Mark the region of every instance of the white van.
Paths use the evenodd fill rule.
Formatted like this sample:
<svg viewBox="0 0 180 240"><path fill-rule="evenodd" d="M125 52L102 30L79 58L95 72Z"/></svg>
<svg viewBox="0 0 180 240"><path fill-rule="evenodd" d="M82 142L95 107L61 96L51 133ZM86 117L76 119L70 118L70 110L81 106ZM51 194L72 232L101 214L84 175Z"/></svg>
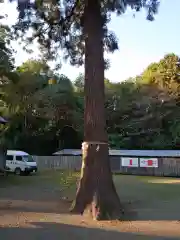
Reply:
<svg viewBox="0 0 180 240"><path fill-rule="evenodd" d="M23 173L28 175L29 174L33 172L37 172L37 164L34 160L32 156L25 152L21 151L11 150L7 150L6 165L6 171L8 172L12 172L16 174L17 175L19 175Z"/></svg>

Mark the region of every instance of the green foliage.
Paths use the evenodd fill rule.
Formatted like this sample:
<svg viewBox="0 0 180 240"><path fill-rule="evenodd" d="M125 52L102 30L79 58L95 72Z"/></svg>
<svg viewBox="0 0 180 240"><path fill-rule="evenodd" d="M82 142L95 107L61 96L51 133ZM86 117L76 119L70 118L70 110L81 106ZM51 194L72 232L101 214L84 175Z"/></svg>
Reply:
<svg viewBox="0 0 180 240"><path fill-rule="evenodd" d="M12 48L10 46L10 41L12 37L10 31L9 27L4 25L0 24L0 79L1 83L7 80L8 74L9 76L10 71L12 71L14 66L13 67L14 60L12 56L13 52Z"/></svg>
<svg viewBox="0 0 180 240"><path fill-rule="evenodd" d="M150 64L141 76L142 77L135 78L134 81L121 83L118 98L116 94L109 96L109 102L108 125L108 129L111 145L112 147L117 148L144 149L179 149L180 136L179 133L180 115L179 102L179 63L179 57L174 54L167 55L157 63Z"/></svg>
<svg viewBox="0 0 180 240"><path fill-rule="evenodd" d="M79 75L75 80L74 82L75 90L76 91L80 93L82 93L84 90L84 75L83 74L79 74Z"/></svg>
<svg viewBox="0 0 180 240"><path fill-rule="evenodd" d="M69 79L63 75L55 75L51 73L51 77L56 78L58 84L52 85L48 85L49 73L49 67L45 64L38 61L30 60L18 67L14 73L16 76L16 81L10 78L5 83L1 85L1 111L2 115L7 117L10 121L7 126L1 126L2 133L1 140L5 142L7 147L10 148L25 149L34 154L50 154L56 150L56 149L61 146L61 141L65 147L67 141L79 147L77 143L79 136L76 136L76 142L74 143L68 139L64 142L61 138L61 134L60 133L66 125L74 127L77 129L80 123L76 106L78 99L74 93L74 89Z"/></svg>
<svg viewBox="0 0 180 240"><path fill-rule="evenodd" d="M50 69L50 67L44 62L40 60L35 60L31 59L33 60L28 60L28 61L23 63L21 66L17 67L17 71L21 73L22 72L29 72L33 74L39 74L43 75L41 74L47 75L49 73Z"/></svg>
<svg viewBox="0 0 180 240"><path fill-rule="evenodd" d="M179 61L179 57L174 54L168 54L158 63L154 63L149 66L146 71L145 70L142 76L143 82L144 83L153 83L157 85L161 88L163 89L167 89L169 92L174 93L178 91L178 89L180 81L180 75Z"/></svg>
<svg viewBox="0 0 180 240"><path fill-rule="evenodd" d="M31 44L34 39L37 39L41 47L42 53L45 59L53 60L57 60L57 65L61 65L59 57L59 50L62 49L64 59L69 60L72 65L82 65L84 62L85 45L84 43L86 35L84 31L84 25L87 13L91 11L91 9L85 12L86 0L81 1L77 0L71 0L63 1L65 0L42 1L36 0L33 2L29 0L23 1L17 0L19 13L19 21L15 24L14 29L16 38L20 38L25 41ZM159 4L159 0L110 0L102 0L100 1L101 20L103 44L104 44L104 50L108 52L113 52L118 49L118 42L114 33L108 30L107 24L111 21L111 13L115 13L118 15L122 15L126 11L128 7L136 11L140 11L144 7L147 12L147 19L151 21L154 19L154 16L157 12ZM33 30L30 36L29 29ZM25 37L27 32L29 37Z"/></svg>
<svg viewBox="0 0 180 240"><path fill-rule="evenodd" d="M6 78L0 88L0 103L1 115L10 120L7 126L1 126L1 141L9 148L23 149L34 154L50 154L60 148L80 148L83 135L83 121L84 101L83 82L84 78L82 74L72 83L66 76L54 74L49 67L45 64L35 60L29 60L17 68L9 68ZM167 55L157 63L152 64L139 76L120 83L113 83L105 78L105 84L106 102L105 102L107 121L107 129L109 136L109 143L111 148L146 149L179 149L180 143L180 115L179 82L179 57L173 54ZM51 71L51 77L56 78L57 83L53 85L48 85L49 71ZM9 60L11 63L11 56Z"/></svg>
<svg viewBox="0 0 180 240"><path fill-rule="evenodd" d="M34 60L30 60L15 70L11 69L7 76L13 76L1 85L1 115L11 120L7 126L1 126L1 142L3 142L10 148L17 148L26 150L35 154L49 154L56 151L59 147L66 148L80 148L83 134L83 110L84 106L83 89L83 75L81 75L75 80L73 85L67 77L62 75L55 75L51 74L58 82L53 85L48 85L48 74L46 71L47 67ZM179 74L178 55L170 54L161 59L159 63L154 63L147 67L147 68L141 76L119 83L113 83L106 79L105 81L107 125L110 147L115 148L144 149L178 149L180 144L180 127ZM45 74L41 74L44 70Z"/></svg>

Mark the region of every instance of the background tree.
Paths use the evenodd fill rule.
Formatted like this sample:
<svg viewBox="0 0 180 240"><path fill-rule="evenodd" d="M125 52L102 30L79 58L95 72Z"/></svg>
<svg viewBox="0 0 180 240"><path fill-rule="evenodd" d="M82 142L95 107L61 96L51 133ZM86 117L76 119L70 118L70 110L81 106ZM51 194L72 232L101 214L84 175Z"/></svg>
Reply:
<svg viewBox="0 0 180 240"><path fill-rule="evenodd" d="M116 102L115 109L112 103L106 106L109 113L107 114L108 120L108 130L111 146L116 148L137 149L175 149L179 147L178 139L179 139L175 132L178 131L179 117L179 72L178 57L174 54L168 54L157 63L150 64L141 76L130 82L127 81L118 85L121 90L117 95L117 91L111 91L111 100Z"/></svg>
<svg viewBox="0 0 180 240"><path fill-rule="evenodd" d="M48 84L49 76L48 78L49 67L45 64L39 61L29 60L18 67L14 72L17 78L15 82L10 78L5 83L1 85L1 99L3 103L2 110L3 114L10 120L4 136L6 140L7 147L25 150L32 154L39 155L45 154L46 155L51 154L59 148L62 141L59 133L67 124L75 128L80 121L76 119L77 114L76 102L76 98L73 91L73 87L69 79L63 75L57 76L51 76L57 79L57 84L53 85ZM73 144L77 146L75 143L71 143L71 148ZM29 142L33 143L30 146Z"/></svg>
<svg viewBox="0 0 180 240"><path fill-rule="evenodd" d="M10 44L12 37L10 29L8 26L0 24L0 80L2 84L4 80L5 81L6 81L10 73L13 69L14 67L13 50L10 45Z"/></svg>
<svg viewBox="0 0 180 240"><path fill-rule="evenodd" d="M84 76L82 73L80 74L79 75L75 80L74 82L75 90L76 91L80 93L84 92Z"/></svg>

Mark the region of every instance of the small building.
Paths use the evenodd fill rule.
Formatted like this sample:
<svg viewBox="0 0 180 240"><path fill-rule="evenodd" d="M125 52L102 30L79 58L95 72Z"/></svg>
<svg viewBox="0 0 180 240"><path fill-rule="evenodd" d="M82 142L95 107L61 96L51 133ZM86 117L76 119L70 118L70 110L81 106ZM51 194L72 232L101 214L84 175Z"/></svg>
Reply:
<svg viewBox="0 0 180 240"><path fill-rule="evenodd" d="M180 158L180 150L136 150L116 149L109 149L109 156L113 156L130 157L171 157ZM73 156L81 156L82 154L82 150L80 149L63 149L52 154L55 155Z"/></svg>
<svg viewBox="0 0 180 240"><path fill-rule="evenodd" d="M109 149L109 156L111 168L112 172L117 173L125 174L142 175L169 176L180 177L180 150L129 150L121 149L117 150ZM64 149L55 153L52 155L60 156L60 159L66 159L67 163L69 160L69 165L77 166L76 169L80 169L82 152L80 149Z"/></svg>

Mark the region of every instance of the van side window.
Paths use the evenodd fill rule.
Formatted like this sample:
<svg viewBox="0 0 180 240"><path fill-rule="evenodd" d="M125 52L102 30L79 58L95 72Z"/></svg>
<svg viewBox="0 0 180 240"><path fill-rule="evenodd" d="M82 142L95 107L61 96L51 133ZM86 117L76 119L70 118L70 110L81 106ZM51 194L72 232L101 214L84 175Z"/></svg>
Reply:
<svg viewBox="0 0 180 240"><path fill-rule="evenodd" d="M23 161L22 156L16 156L16 160L19 161Z"/></svg>
<svg viewBox="0 0 180 240"><path fill-rule="evenodd" d="M13 156L11 155L7 155L6 158L6 160L11 161L13 161Z"/></svg>

